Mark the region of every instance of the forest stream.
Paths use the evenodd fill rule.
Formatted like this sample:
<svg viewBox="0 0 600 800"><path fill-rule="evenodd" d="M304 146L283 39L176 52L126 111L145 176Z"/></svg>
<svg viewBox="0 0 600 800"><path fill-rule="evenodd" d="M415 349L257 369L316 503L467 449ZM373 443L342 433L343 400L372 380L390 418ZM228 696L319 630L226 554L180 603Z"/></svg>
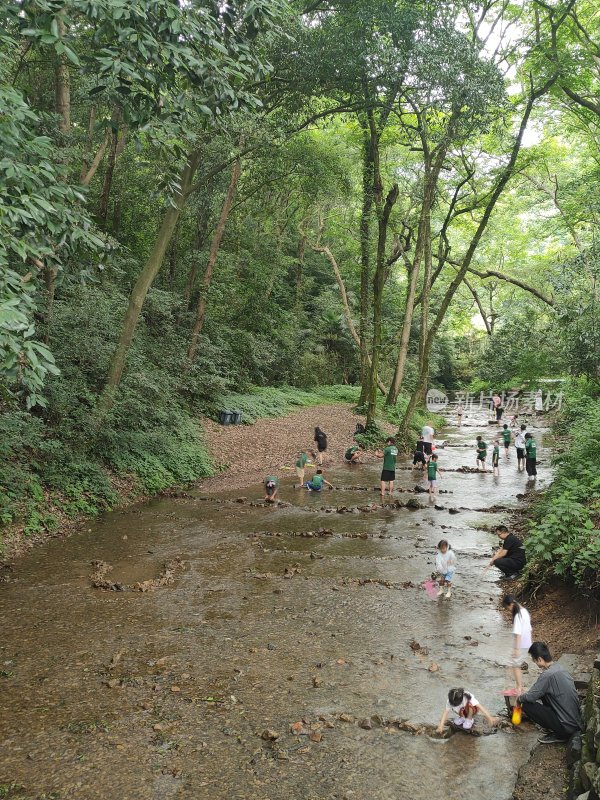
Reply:
<svg viewBox="0 0 600 800"><path fill-rule="evenodd" d="M398 501L416 500L420 508L382 507L376 491L381 464L331 465L326 476L338 489L318 494L292 488L292 471L282 479L281 508L264 507L262 488L160 500L104 516L83 533L41 545L15 564L0 588L2 635L0 646L2 737L0 784L24 787L17 798L163 800L170 798L308 799L467 798L508 800L539 733L529 725L492 730L478 717L475 735L432 736L451 686L465 686L494 714L504 711L502 689L510 685L502 665L511 649L511 630L497 609L502 590L498 570L482 571L498 539L490 528L508 518L526 487L527 475L517 472L513 446L508 461L501 455L500 477L452 471L461 466L475 467L475 435L493 438L484 414L440 435L441 492L433 504L413 487L424 478L410 469L407 457L398 460ZM448 538L459 559L453 599L431 600L421 585L433 571L437 541ZM538 487L550 483L550 451L538 426ZM524 685L532 684L537 669L531 666Z"/></svg>

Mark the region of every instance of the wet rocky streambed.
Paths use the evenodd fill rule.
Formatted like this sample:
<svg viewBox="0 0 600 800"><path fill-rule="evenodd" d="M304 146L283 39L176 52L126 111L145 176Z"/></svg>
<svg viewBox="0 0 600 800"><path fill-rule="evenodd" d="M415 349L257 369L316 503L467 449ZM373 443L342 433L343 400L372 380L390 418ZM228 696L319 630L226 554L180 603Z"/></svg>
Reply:
<svg viewBox="0 0 600 800"><path fill-rule="evenodd" d="M442 492L433 504L413 489L422 477L408 469L398 469L399 507L381 507L376 491L381 464L331 466L326 477L342 489L315 494L292 489L292 472L282 473L281 508L264 508L261 487L209 497L199 495L162 500L105 516L83 533L38 547L6 572L0 587L0 676L1 714L0 789L17 798L152 800L175 798L304 799L463 798L509 800L519 767L527 760L538 733L529 725L492 731L478 718L475 735L432 736L450 686L465 686L492 712L503 712L502 689L509 685L503 663L511 648L510 627L497 610L501 588L496 570L481 574L497 538L489 529L507 519L526 486L526 475L517 473L514 448L499 477L451 471L475 464L474 438L480 432L491 442L486 419L481 424L443 433L449 447L439 450ZM448 538L460 560L453 599L431 600L420 586L434 568L436 543ZM540 447L539 487L550 481L548 448Z"/></svg>

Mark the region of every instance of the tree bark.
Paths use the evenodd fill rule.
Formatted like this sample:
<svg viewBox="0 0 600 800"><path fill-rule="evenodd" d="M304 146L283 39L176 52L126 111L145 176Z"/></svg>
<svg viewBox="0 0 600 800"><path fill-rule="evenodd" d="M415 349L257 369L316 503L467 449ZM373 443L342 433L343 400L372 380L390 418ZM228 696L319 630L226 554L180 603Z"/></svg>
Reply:
<svg viewBox="0 0 600 800"><path fill-rule="evenodd" d="M98 220L101 226L105 229L107 220L109 200L114 172L115 167L118 154L119 138L119 125L121 118L121 109L115 108L111 118L110 144L110 148L99 201L98 214Z"/></svg>
<svg viewBox="0 0 600 800"><path fill-rule="evenodd" d="M393 208L399 196L399 185L394 184L388 194L383 208L378 216L378 238L376 264L373 285L373 326L371 360L369 379L369 390L367 404L366 425L367 429L375 424L379 367L381 359L382 335L382 306L384 286L388 276L388 270L385 257L389 219ZM374 164L375 186L374 196L377 208L378 181L381 188L381 179L377 159Z"/></svg>
<svg viewBox="0 0 600 800"><path fill-rule="evenodd" d="M363 199L360 223L360 251L361 255L360 290L359 340L361 393L358 405L362 406L367 401L370 370L370 358L368 352L368 343L370 279L370 226L373 203L373 162L371 141L368 133L364 129L363 156Z"/></svg>
<svg viewBox="0 0 600 800"><path fill-rule="evenodd" d="M330 262L336 278L340 292L346 320L350 334L360 351L361 343L360 335L357 331L352 318L352 314L344 282L337 263L330 249L325 246L311 245L312 249L316 252L324 254ZM387 390L382 381L378 377L377 384L379 389L384 396ZM371 366L371 359L367 351L366 356L369 370Z"/></svg>
<svg viewBox="0 0 600 800"><path fill-rule="evenodd" d="M115 395L121 380L127 356L146 296L163 262L165 254L182 211L188 191L200 162L200 151L194 151L189 156L186 164L181 173L180 188L165 212L162 223L151 252L131 292L128 306L116 349L112 358L106 383L99 402L97 424L99 425L114 404Z"/></svg>
<svg viewBox="0 0 600 800"><path fill-rule="evenodd" d="M59 131L63 134L67 134L70 130L71 125L70 114L70 74L68 64L68 60L65 55L58 55L55 71L55 109L59 117L58 124ZM66 30L64 19L64 8L56 15L56 19L58 27L58 35L61 40L65 36Z"/></svg>
<svg viewBox="0 0 600 800"><path fill-rule="evenodd" d="M481 318L484 324L486 329L486 333L491 337L493 331L489 321L487 313L486 313L481 300L478 293L474 287L470 283L465 276L463 282L472 295L480 313Z"/></svg>
<svg viewBox="0 0 600 800"><path fill-rule="evenodd" d="M190 363L194 360L197 350L199 337L204 323L208 296L214 268L228 218L235 195L237 186L241 173L241 158L238 156L233 165L230 181L217 225L213 237L207 263L204 274L190 345L188 351L188 359ZM240 151L244 143L240 140Z"/></svg>
<svg viewBox="0 0 600 800"><path fill-rule="evenodd" d="M183 298L186 306L191 310L191 304L190 302L198 271L198 261L196 255L202 248L206 239L208 229L209 217L209 213L207 208L203 207L202 212L198 220L192 251L192 262L184 289Z"/></svg>
<svg viewBox="0 0 600 800"><path fill-rule="evenodd" d="M535 101L549 90L557 78L553 77L540 90L530 92L508 162L502 171L494 189L485 207L483 215L455 277L449 286L443 298L439 309L427 335L417 386L410 399L399 429L399 435L403 442L407 441L410 421L417 407L424 397L423 392L423 387L426 383L429 366L429 360L434 339L444 319L454 295L464 279L497 202L513 174L515 166L521 147L522 141Z"/></svg>
<svg viewBox="0 0 600 800"><path fill-rule="evenodd" d="M441 170L461 112L456 108L450 117L445 135L434 151L430 151L425 128L420 113L417 112L419 131L424 156L424 175L423 198L413 262L409 275L405 313L396 367L387 400L387 405L392 406L396 404L405 373L415 302L417 284L427 236L431 237L430 224L430 217L439 175Z"/></svg>
<svg viewBox="0 0 600 800"><path fill-rule="evenodd" d="M306 234L300 231L300 236L298 242L296 257L295 295L295 302L296 314L299 313L301 306L301 294L304 268L305 258L305 252L307 240Z"/></svg>

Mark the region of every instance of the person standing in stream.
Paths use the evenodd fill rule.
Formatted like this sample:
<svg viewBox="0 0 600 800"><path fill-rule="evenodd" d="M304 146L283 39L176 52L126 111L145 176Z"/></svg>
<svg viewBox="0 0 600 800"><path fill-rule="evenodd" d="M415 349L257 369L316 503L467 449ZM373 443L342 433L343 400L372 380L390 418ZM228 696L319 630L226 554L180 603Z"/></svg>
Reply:
<svg viewBox="0 0 600 800"><path fill-rule="evenodd" d="M318 456L317 454L317 463L320 467L323 463L323 454L327 449L327 436L319 427L315 428L314 440L317 445Z"/></svg>
<svg viewBox="0 0 600 800"><path fill-rule="evenodd" d="M304 476L305 474L305 468L309 459L309 457L313 459L316 457L314 451L310 450L307 452L301 452L295 464L296 469L296 473L299 480L299 484L297 488L303 488L305 484Z"/></svg>
<svg viewBox="0 0 600 800"><path fill-rule="evenodd" d="M486 471L486 467L485 463L487 452L487 445L482 436L476 436L477 463L477 467L479 471Z"/></svg>
<svg viewBox="0 0 600 800"><path fill-rule="evenodd" d="M525 467L526 442L525 438L526 426L525 424L521 424L519 432L515 436L515 446L516 450L518 471L522 472Z"/></svg>
<svg viewBox="0 0 600 800"><path fill-rule="evenodd" d="M512 436L511 432L507 424L503 424L502 437L503 440L505 457L507 458L509 457L509 453Z"/></svg>
<svg viewBox="0 0 600 800"><path fill-rule="evenodd" d="M517 696L521 694L523 690L521 666L532 643L532 628L530 615L523 605L519 604L513 594L506 594L502 601L502 605L511 612L513 624L513 643L512 654L508 663L509 670L514 678Z"/></svg>
<svg viewBox="0 0 600 800"><path fill-rule="evenodd" d="M534 479L537 475L536 463L537 449L535 440L531 433L525 433L525 449L526 453L525 464L526 472L530 479Z"/></svg>
<svg viewBox="0 0 600 800"><path fill-rule="evenodd" d="M376 456L384 458L383 467L380 480L381 494L383 500L385 496L386 484L391 498L393 491L395 478L396 462L398 451L393 437L386 438L386 445L382 451L377 451Z"/></svg>

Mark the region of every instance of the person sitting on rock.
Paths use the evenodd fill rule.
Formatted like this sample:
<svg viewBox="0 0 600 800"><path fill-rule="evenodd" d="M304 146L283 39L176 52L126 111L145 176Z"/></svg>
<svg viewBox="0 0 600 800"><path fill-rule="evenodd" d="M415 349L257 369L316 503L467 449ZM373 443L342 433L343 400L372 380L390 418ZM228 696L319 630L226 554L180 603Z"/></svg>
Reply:
<svg viewBox="0 0 600 800"><path fill-rule="evenodd" d="M523 713L532 721L549 732L539 737L539 742L547 744L566 742L573 734L582 729L579 700L573 677L559 664L554 662L547 645L542 642L533 642L528 651L534 663L541 669L542 673L530 689L518 697L517 701L522 707Z"/></svg>
<svg viewBox="0 0 600 800"><path fill-rule="evenodd" d="M473 728L475 715L480 711L492 727L496 726L499 720L491 715L476 699L471 693L462 688L454 688L449 690L448 695L448 703L443 713L436 731L442 734L449 715L453 712L456 715L452 722L454 726L467 731Z"/></svg>

